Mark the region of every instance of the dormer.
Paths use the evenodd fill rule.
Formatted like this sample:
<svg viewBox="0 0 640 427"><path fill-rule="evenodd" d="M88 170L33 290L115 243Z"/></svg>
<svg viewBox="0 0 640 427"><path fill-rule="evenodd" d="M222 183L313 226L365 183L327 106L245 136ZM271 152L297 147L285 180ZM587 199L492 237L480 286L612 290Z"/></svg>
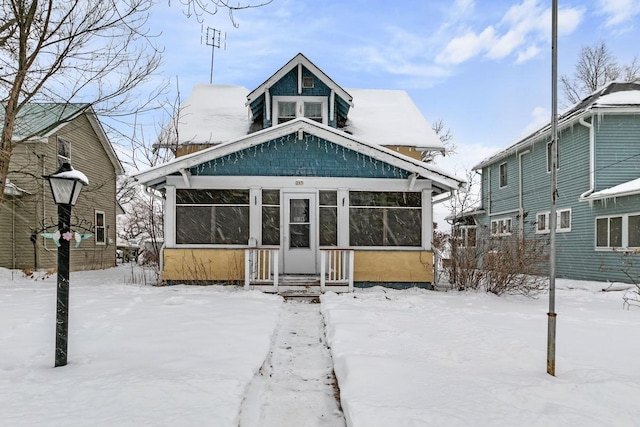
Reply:
<svg viewBox="0 0 640 427"><path fill-rule="evenodd" d="M252 120L250 133L300 117L305 117L334 128L341 128L345 126L348 113L353 104L353 97L348 93L300 52L292 59L247 96L247 105L251 109Z"/></svg>

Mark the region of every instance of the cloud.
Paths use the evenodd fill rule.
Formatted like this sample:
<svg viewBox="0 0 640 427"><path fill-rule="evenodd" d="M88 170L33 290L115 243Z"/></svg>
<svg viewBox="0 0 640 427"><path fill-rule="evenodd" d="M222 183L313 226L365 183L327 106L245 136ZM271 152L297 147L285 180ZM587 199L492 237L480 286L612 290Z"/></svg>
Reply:
<svg viewBox="0 0 640 427"><path fill-rule="evenodd" d="M461 34L455 37L448 42L441 53L437 55L436 62L445 65L456 65L481 55L491 59L501 59L515 54L517 63L522 63L537 56L541 51L541 45L549 43L551 31L551 9L539 0L523 0L522 3L510 7L497 24L487 26L481 31L475 31L465 28L461 30ZM583 8L568 8L558 9L558 34L563 35L570 34L575 31L583 18L584 12Z"/></svg>
<svg viewBox="0 0 640 427"><path fill-rule="evenodd" d="M545 108L537 106L531 113L531 120L529 124L524 128L520 136L525 137L529 135L551 121L551 114L549 110Z"/></svg>
<svg viewBox="0 0 640 427"><path fill-rule="evenodd" d="M640 14L640 0L598 0L598 13L606 16L605 26L608 27L616 26L633 22L636 16Z"/></svg>

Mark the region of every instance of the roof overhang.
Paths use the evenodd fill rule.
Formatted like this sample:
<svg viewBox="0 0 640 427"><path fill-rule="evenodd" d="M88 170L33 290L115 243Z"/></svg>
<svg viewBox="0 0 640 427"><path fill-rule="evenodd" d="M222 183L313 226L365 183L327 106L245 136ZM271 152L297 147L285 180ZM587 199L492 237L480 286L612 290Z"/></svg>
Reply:
<svg viewBox="0 0 640 427"><path fill-rule="evenodd" d="M236 140L225 143L184 156L180 157L169 162L132 175L133 179L139 183L148 187L161 187L166 180L167 176L186 170L212 160L220 158L239 151L259 145L273 139L279 138L300 131L329 141L333 143L368 156L376 160L395 166L415 175L416 179L426 179L431 180L435 195L464 188L464 181L439 169L420 161L381 146L360 140L350 135L330 127L305 118L297 119L253 133Z"/></svg>
<svg viewBox="0 0 640 427"><path fill-rule="evenodd" d="M617 198L631 196L640 195L640 178L639 178L602 190L581 196L579 201L590 201L614 199Z"/></svg>

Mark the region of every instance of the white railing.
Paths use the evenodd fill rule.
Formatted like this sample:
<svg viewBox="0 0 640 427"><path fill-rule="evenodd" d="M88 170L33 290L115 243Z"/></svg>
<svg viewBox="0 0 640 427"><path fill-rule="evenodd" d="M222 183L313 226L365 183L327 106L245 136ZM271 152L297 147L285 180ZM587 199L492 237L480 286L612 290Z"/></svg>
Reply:
<svg viewBox="0 0 640 427"><path fill-rule="evenodd" d="M325 291L326 286L337 285L348 285L350 293L353 291L354 252L354 250L346 249L320 249L321 257L320 265L321 269L320 276L321 292Z"/></svg>
<svg viewBox="0 0 640 427"><path fill-rule="evenodd" d="M245 289L252 285L261 284L265 285L272 284L277 292L278 282L278 248L254 248L245 250Z"/></svg>

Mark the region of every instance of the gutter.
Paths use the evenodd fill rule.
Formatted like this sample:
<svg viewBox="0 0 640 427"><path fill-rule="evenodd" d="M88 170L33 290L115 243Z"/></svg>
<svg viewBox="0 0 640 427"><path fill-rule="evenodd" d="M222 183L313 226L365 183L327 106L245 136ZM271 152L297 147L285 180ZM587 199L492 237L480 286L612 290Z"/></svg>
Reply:
<svg viewBox="0 0 640 427"><path fill-rule="evenodd" d="M579 201L585 201L585 199L595 191L595 133L593 123L586 122L583 115L579 119L579 123L589 129L589 176L590 186L589 190L583 193L579 197Z"/></svg>

